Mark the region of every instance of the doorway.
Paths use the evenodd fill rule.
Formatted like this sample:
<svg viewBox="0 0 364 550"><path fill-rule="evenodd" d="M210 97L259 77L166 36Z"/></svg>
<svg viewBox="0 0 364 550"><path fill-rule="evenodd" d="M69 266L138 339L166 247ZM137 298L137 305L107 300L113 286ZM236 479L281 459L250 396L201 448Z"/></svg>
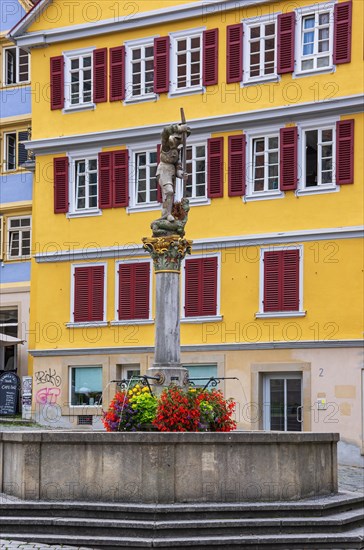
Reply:
<svg viewBox="0 0 364 550"><path fill-rule="evenodd" d="M271 431L302 431L303 414L302 413L302 376L298 373L277 373L273 374L265 374L263 384L263 429Z"/></svg>

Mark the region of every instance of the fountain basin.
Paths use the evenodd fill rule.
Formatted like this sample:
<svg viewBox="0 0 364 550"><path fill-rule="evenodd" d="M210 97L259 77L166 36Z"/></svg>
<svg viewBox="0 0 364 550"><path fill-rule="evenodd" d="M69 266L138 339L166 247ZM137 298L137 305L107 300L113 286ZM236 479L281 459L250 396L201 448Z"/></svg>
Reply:
<svg viewBox="0 0 364 550"><path fill-rule="evenodd" d="M337 444L340 434L299 432L163 433L155 432L119 433L67 431L51 431L4 432L0 434L1 492L28 500L60 500L138 503L197 503L212 502L293 501L305 498L337 493Z"/></svg>

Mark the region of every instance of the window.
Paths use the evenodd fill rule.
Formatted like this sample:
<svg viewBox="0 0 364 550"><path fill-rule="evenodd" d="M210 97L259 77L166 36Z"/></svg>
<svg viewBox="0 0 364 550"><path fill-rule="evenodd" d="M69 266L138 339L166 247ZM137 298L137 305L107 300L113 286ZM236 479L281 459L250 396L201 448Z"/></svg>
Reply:
<svg viewBox="0 0 364 550"><path fill-rule="evenodd" d="M252 194L257 193L268 193L274 191L279 191L279 135L274 135L272 136L268 136L252 138L251 145L252 156L251 161L252 170L251 185L252 183L251 190Z"/></svg>
<svg viewBox="0 0 364 550"><path fill-rule="evenodd" d="M217 377L217 364L213 365L183 365L183 367L188 369L189 378L195 387L204 387L207 383L211 377Z"/></svg>
<svg viewBox="0 0 364 550"><path fill-rule="evenodd" d="M304 141L303 145L304 149L303 160L303 188L324 188L328 186L335 186L334 162L335 154L335 136L334 127L319 129L312 129L304 131Z"/></svg>
<svg viewBox="0 0 364 550"><path fill-rule="evenodd" d="M79 212L92 209L98 209L98 167L97 156L96 158L80 159L74 161L74 208L75 212Z"/></svg>
<svg viewBox="0 0 364 550"><path fill-rule="evenodd" d="M90 266L73 266L73 297L72 302L73 319L74 323L95 323L104 322L105 315L104 310L105 297L106 293L105 286L105 266L101 264Z"/></svg>
<svg viewBox="0 0 364 550"><path fill-rule="evenodd" d="M28 154L23 143L29 140L29 130L21 130L17 131L4 133L4 160L3 164L4 168L4 171L11 171L16 170L22 166L28 159Z"/></svg>
<svg viewBox="0 0 364 550"><path fill-rule="evenodd" d="M189 179L186 188L186 196L189 198L199 198L207 196L206 162L206 145L192 145L187 147L186 152L186 170L189 175Z"/></svg>
<svg viewBox="0 0 364 550"><path fill-rule="evenodd" d="M195 317L209 317L218 315L218 290L219 286L218 277L218 256L209 256L201 258L194 258L186 260L184 269L185 277L184 306L184 318Z"/></svg>
<svg viewBox="0 0 364 550"><path fill-rule="evenodd" d="M4 80L5 85L19 84L29 82L29 72L30 58L29 54L26 50L16 47L10 47L8 48L4 48Z"/></svg>
<svg viewBox="0 0 364 550"><path fill-rule="evenodd" d="M83 366L81 367L70 367L70 404L75 406L86 405L92 406L101 404L102 392L103 388L102 383L102 366Z"/></svg>
<svg viewBox="0 0 364 550"><path fill-rule="evenodd" d="M270 16L258 22L256 18L253 21L244 21L245 29L244 35L245 39L245 61L244 66L248 68L244 72L244 82L268 79L277 74L277 62L276 57L277 53L276 32L276 20Z"/></svg>
<svg viewBox="0 0 364 550"><path fill-rule="evenodd" d="M8 244L7 248L8 252L8 259L22 259L30 257L31 245L31 217L16 217L12 218L8 218Z"/></svg>
<svg viewBox="0 0 364 550"><path fill-rule="evenodd" d="M300 43L299 46L298 67L297 68L298 72L304 72L320 70L331 68L333 63L333 23L334 17L332 8L328 8L324 10L316 8L307 13L307 9L298 14L299 36Z"/></svg>
<svg viewBox="0 0 364 550"><path fill-rule="evenodd" d="M6 335L16 338L18 337L18 311L16 307L12 307L8 308L0 308L0 332ZM8 371L17 370L17 345L12 345L10 346L0 346L0 371L4 370Z"/></svg>
<svg viewBox="0 0 364 550"><path fill-rule="evenodd" d="M301 248L294 248L267 250L262 249L261 254L261 272L260 295L261 308L260 313L256 313L256 317L273 316L283 317L288 316L304 316L305 312L302 309L302 249Z"/></svg>
<svg viewBox="0 0 364 550"><path fill-rule="evenodd" d="M301 431L303 418L302 413L302 379L301 374L277 373L264 376L263 391L264 412L263 423L263 429L268 430L291 431Z"/></svg>
<svg viewBox="0 0 364 550"><path fill-rule="evenodd" d="M154 90L154 41L149 39L145 43L139 42L136 44L132 42L127 43L126 49L127 53L127 83L126 87L127 91L127 100L135 100L155 97Z"/></svg>
<svg viewBox="0 0 364 550"><path fill-rule="evenodd" d="M140 205L152 203L157 203L157 186L158 186L156 178L157 162L157 150L152 151L138 152L134 154L134 158L135 172L134 176L135 180L135 205Z"/></svg>
<svg viewBox="0 0 364 550"><path fill-rule="evenodd" d="M150 320L150 304L151 276L150 261L146 262L133 262L135 263L122 262L117 264L118 297L117 300L117 317L118 321L142 320Z"/></svg>
<svg viewBox="0 0 364 550"><path fill-rule="evenodd" d="M93 51L90 49L77 52L69 52L65 53L65 107L70 108L78 106L89 106L93 104Z"/></svg>
<svg viewBox="0 0 364 550"><path fill-rule="evenodd" d="M188 89L202 89L202 66L203 38L202 31L185 31L182 33L176 33L171 36L172 40L172 50L173 60L171 64L172 74L172 92L180 91L184 91Z"/></svg>

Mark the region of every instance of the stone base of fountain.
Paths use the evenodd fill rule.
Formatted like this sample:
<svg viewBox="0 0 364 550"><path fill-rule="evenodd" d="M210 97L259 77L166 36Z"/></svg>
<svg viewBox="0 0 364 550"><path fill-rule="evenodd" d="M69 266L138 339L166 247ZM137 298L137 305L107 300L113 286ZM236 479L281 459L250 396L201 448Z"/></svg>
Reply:
<svg viewBox="0 0 364 550"><path fill-rule="evenodd" d="M125 503L215 503L263 501L292 501L337 493L337 459L336 450L339 434L298 432L167 433L153 432L122 433L54 431L6 432L0 434L1 492L26 500L114 502Z"/></svg>

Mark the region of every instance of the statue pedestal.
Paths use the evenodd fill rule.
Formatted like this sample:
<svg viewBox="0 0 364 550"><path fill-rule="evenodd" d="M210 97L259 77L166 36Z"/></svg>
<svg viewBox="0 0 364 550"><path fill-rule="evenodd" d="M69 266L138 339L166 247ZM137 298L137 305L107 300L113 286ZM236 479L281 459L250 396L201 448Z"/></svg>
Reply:
<svg viewBox="0 0 364 550"><path fill-rule="evenodd" d="M159 377L159 381L154 381L153 388L156 393L160 393L164 387L174 383L179 386L188 386L188 371L181 366L180 359L180 275L181 263L186 253L190 253L192 242L176 235L161 237L143 238L144 248L148 250L153 260L156 277L156 303L155 326L155 347L154 366L146 372L150 376Z"/></svg>

